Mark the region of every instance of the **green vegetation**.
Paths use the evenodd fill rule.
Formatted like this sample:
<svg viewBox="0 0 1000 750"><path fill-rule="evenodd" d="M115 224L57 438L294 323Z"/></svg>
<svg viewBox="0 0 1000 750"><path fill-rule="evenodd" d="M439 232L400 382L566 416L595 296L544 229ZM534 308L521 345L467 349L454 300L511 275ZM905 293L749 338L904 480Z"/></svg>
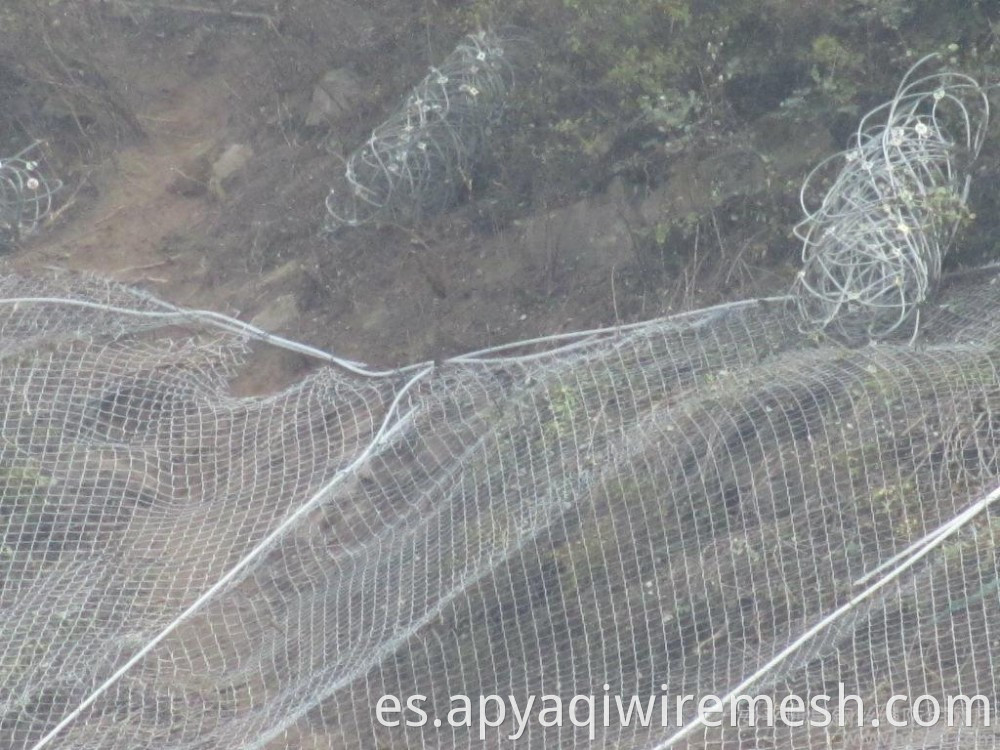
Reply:
<svg viewBox="0 0 1000 750"><path fill-rule="evenodd" d="M793 258L798 245L788 236L788 227L798 219L797 193L803 176L815 162L843 146L859 117L894 91L901 75L921 54L943 52L945 62L983 80L995 79L1000 70L1000 43L995 32L1000 15L991 3L961 0L863 0L847 12L839 4L774 0L756 3L728 0L477 0L458 10L437 5L427 24L456 33L482 27L513 28L520 64L519 81L503 132L499 135L496 160L481 192L480 208L496 227L534 210L602 190L617 176L641 199L666 182L682 180L697 196L694 206L669 205L666 216L647 217L633 232L638 251L661 260L664 271L676 271L698 244L750 243L749 236L775 256ZM719 194L699 188L700 165L721 150L719 146L757 155L762 173L737 177ZM983 250L994 243L972 238L968 244ZM821 140L811 145L803 143L807 135Z"/></svg>
<svg viewBox="0 0 1000 750"><path fill-rule="evenodd" d="M621 183L630 201L644 204L641 216L628 219L642 277L677 276L699 248L716 253L723 248L738 259L724 277L739 276L749 263L796 261L797 244L787 230L801 217L796 196L804 174L820 159L841 147L860 115L892 93L901 75L920 54L941 51L947 62L984 81L1000 75L999 10L986 0L858 0L847 12L841 3L791 0L474 0L461 4L429 0L394 41L393 50L350 50L349 63L374 81L372 98L388 104L414 84L414 73L440 60L463 34L489 26L507 38L518 81L503 124L490 134L492 156L470 178L478 227L498 230L541 209L562 205ZM57 155L74 164L93 149L113 147L141 130L122 74L129 41L148 33L168 36L190 26L237 29L226 16L155 12L138 3L13 0L0 8L0 93L9 104L0 116L0 138L18 142L41 136L65 152ZM321 68L323 29L304 24L321 5L315 1L274 4L274 15L285 22L265 40L277 50L299 50L295 70L282 68L282 89L302 94L314 69L302 70L302 60ZM992 223L1000 198L974 193L968 214L980 216L963 241L961 259L981 259L996 252ZM370 125L369 113L361 113L357 133L339 134L350 141Z"/></svg>
<svg viewBox="0 0 1000 750"><path fill-rule="evenodd" d="M0 464L0 563L13 557L16 550L20 547L29 547L44 525L45 515L45 489L51 481L32 466L23 464L15 466Z"/></svg>

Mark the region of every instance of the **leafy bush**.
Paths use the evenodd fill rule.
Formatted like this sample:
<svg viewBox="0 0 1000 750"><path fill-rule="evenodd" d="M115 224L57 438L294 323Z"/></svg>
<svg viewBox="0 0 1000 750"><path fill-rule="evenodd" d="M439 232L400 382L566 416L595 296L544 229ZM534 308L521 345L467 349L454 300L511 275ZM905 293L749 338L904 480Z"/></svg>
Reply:
<svg viewBox="0 0 1000 750"><path fill-rule="evenodd" d="M518 90L505 153L498 161L533 170L532 196L547 202L599 188L616 172L651 184L662 178L671 155L704 141L736 134L764 115L824 121L839 144L860 112L892 91L900 76L921 53L943 50L970 74L985 77L984 65L997 66L997 45L987 20L998 13L985 3L936 0L909 3L898 0L862 0L855 12L815 0L766 0L758 4L734 0L475 0L468 8L446 11L441 20L461 29L512 24L531 31L537 58L532 75ZM532 158L517 158L515 153L530 148Z"/></svg>

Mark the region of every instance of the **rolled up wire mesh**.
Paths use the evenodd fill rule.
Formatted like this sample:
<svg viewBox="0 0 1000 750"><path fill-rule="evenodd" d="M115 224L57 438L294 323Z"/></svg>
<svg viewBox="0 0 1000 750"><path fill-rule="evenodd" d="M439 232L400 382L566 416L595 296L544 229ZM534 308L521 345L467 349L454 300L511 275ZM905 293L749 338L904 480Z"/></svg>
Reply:
<svg viewBox="0 0 1000 750"><path fill-rule="evenodd" d="M52 209L54 194L63 186L60 181L45 174L41 167L39 154L41 143L36 141L12 157L0 159L0 249L34 232Z"/></svg>
<svg viewBox="0 0 1000 750"><path fill-rule="evenodd" d="M329 231L345 226L358 226L378 220L413 221L443 211L455 203L463 186L470 182L470 170L483 153L491 127L497 123L513 81L513 69L505 57L504 40L493 32L480 32L468 36L410 92L402 106L372 132L366 142L348 156L342 185L331 190L326 200Z"/></svg>
<svg viewBox="0 0 1000 750"><path fill-rule="evenodd" d="M822 162L807 177L799 194L806 217L794 230L803 243L803 265L795 284L796 299L807 328L823 329L848 340L878 339L905 329L917 334L920 307L940 280L942 263L962 219L967 217L968 171L979 152L988 124L989 104L984 88L970 76L946 71L914 78L914 74L932 55L917 62L905 75L892 99L872 110L862 119L848 149ZM810 208L808 196L816 193L815 185L838 164L842 165L818 207Z"/></svg>

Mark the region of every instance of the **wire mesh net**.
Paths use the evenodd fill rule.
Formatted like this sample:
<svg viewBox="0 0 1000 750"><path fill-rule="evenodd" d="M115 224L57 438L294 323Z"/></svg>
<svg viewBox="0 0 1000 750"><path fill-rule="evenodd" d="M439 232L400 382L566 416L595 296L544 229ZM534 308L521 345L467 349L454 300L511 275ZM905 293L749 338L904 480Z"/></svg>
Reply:
<svg viewBox="0 0 1000 750"><path fill-rule="evenodd" d="M796 283L803 315L810 324L852 340L882 337L903 327L917 328L919 308L938 285L943 259L959 226L969 215L966 206L970 168L982 145L990 112L985 88L964 74L948 71L918 76L917 71L931 58L924 58L906 74L893 99L869 112L861 121L848 149L821 163L807 178L802 189L802 203L806 217L795 230L803 242L803 268ZM825 179L839 166L817 207L808 205L817 183Z"/></svg>
<svg viewBox="0 0 1000 750"><path fill-rule="evenodd" d="M61 181L47 175L40 165L39 156L41 144L37 142L8 158L0 158L0 250L33 233L52 209L54 195L61 187Z"/></svg>
<svg viewBox="0 0 1000 750"><path fill-rule="evenodd" d="M357 226L378 220L413 221L439 213L452 206L472 177L471 171L486 149L490 128L497 124L513 79L513 69L506 58L506 39L486 31L467 36L438 67L433 67L424 79L413 88L399 109L372 132L367 141L349 155L342 185L332 189L326 200L330 231L346 226Z"/></svg>
<svg viewBox="0 0 1000 750"><path fill-rule="evenodd" d="M736 303L639 325L570 336L377 374L345 362L328 362L298 383L261 396L238 396L232 385L266 340L233 321L174 309L130 289L95 281L0 276L0 748L23 749L442 748L510 746L513 718L490 728L381 726L375 711L381 695L422 695L428 717L446 718L454 695L509 697L523 707L531 697L720 695L729 707L742 692L773 696L836 694L839 682L873 705L896 694L997 696L1000 521L996 508L1000 411L998 269L945 279L938 300L927 306L920 348L901 340L852 350L800 332L794 297ZM689 703L678 717L671 705L663 721L583 727L529 721L516 745L543 748L994 748L1000 743L985 722L959 727L848 727L708 727Z"/></svg>

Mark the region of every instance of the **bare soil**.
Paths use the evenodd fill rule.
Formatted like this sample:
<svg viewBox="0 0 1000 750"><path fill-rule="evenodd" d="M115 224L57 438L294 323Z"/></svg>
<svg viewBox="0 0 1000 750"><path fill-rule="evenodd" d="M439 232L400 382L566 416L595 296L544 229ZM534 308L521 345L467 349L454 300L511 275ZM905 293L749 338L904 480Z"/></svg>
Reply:
<svg viewBox="0 0 1000 750"><path fill-rule="evenodd" d="M354 142L383 117L402 81L419 79L425 69L386 73L369 64L365 84L373 94L352 120L322 132L301 126L312 90L322 72L324 62L285 53L289 40L260 22L213 18L158 34L139 29L120 73L138 105L137 117L146 134L85 169L65 190L55 221L13 254L12 265L22 272L55 268L97 274L140 287L181 306L214 309L351 358L389 367L540 335L634 321L752 290L783 288L788 278L785 270L758 271L767 248L754 245L754 230L701 237L702 252L684 265L670 265L648 252L651 201L654 213L684 204L678 193L705 191L704 160L683 160L660 195L635 195L618 179L604 193L552 206L535 206L527 217L500 225L485 223L475 200L434 221L415 228L374 227L325 236L323 198L342 166L327 144ZM254 155L224 189L212 183L212 163L233 143L248 146ZM338 31L346 41L379 35L377 12L353 9ZM304 364L292 356L272 366L295 372Z"/></svg>

